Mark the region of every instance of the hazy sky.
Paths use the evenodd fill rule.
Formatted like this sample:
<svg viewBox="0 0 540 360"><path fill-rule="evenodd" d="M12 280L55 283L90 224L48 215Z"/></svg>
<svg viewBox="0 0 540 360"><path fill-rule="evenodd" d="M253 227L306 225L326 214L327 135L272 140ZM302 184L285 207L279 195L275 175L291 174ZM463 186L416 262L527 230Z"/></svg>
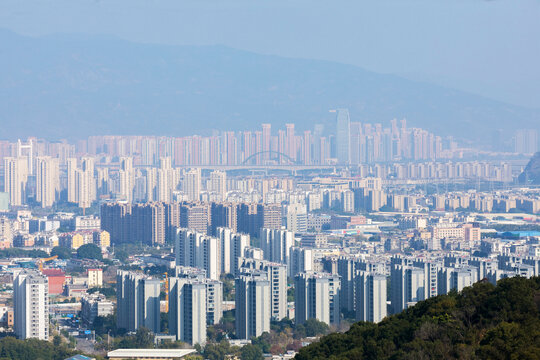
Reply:
<svg viewBox="0 0 540 360"><path fill-rule="evenodd" d="M398 74L410 78L440 84L516 104L540 108L540 0L355 0L351 1L335 0L125 0L2 0L0 6L0 27L28 35L44 35L58 33L77 33L108 34L137 42L204 45L219 44L260 53L329 60L357 65L373 71Z"/></svg>

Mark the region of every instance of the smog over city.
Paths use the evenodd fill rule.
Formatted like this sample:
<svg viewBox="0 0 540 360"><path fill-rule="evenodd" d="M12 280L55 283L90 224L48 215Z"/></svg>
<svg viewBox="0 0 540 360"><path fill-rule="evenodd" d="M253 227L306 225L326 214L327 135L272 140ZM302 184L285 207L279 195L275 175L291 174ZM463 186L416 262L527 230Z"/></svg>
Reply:
<svg viewBox="0 0 540 360"><path fill-rule="evenodd" d="M4 0L0 6L0 359L30 360L179 359L197 360L420 359L539 359L540 344L540 1L536 0L145 0Z"/></svg>

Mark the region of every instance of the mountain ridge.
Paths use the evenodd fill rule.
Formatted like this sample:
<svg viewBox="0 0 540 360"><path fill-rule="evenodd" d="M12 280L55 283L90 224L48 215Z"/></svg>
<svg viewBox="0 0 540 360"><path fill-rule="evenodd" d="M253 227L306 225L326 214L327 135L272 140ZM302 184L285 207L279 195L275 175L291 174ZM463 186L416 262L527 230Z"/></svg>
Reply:
<svg viewBox="0 0 540 360"><path fill-rule="evenodd" d="M298 360L397 359L540 359L540 277L528 279L516 277L499 280L496 286L484 280L464 289L461 293L453 291L446 295L440 295L420 302L401 313L387 317L377 324L362 322L354 323L347 333L333 333L322 337L319 341L301 349L294 359Z"/></svg>
<svg viewBox="0 0 540 360"><path fill-rule="evenodd" d="M279 57L272 55L262 55L221 46L178 46L135 43L102 35L53 35L37 38L23 36L0 29L0 39L4 45L0 52L0 65L5 73L0 82L0 121L4 128L2 137L14 138L37 135L51 139L68 138L72 139L95 135L117 134L136 135L142 134L184 136L195 134L209 134L209 129L228 130L255 130L265 121L279 128L286 123L296 123L299 130L312 129L314 123L322 123L332 130L334 119L328 110L343 107L350 108L352 121L387 122L393 118L407 118L409 126L423 127L439 135L467 138L471 141L484 140L486 128L501 129L507 132L517 128L538 128L540 109L529 109L434 85L408 80L392 75L374 73L355 66L327 61ZM27 124L24 128L15 125L20 122Z"/></svg>

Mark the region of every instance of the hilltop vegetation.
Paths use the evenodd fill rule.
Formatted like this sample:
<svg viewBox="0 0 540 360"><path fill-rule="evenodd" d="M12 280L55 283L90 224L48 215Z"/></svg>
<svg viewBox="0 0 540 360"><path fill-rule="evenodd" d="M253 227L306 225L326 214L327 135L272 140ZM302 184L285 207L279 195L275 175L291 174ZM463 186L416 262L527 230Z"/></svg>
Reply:
<svg viewBox="0 0 540 360"><path fill-rule="evenodd" d="M540 152L537 152L530 160L523 172L520 175L518 179L519 183L524 184L540 184Z"/></svg>
<svg viewBox="0 0 540 360"><path fill-rule="evenodd" d="M404 312L387 318L378 324L359 322L353 325L349 331L343 334L334 333L324 337L318 342L301 349L296 359L300 360L315 359L335 360L344 359L540 359L540 277L531 279L515 278L500 280L497 287L487 282L478 283L459 294L455 292L423 301Z"/></svg>

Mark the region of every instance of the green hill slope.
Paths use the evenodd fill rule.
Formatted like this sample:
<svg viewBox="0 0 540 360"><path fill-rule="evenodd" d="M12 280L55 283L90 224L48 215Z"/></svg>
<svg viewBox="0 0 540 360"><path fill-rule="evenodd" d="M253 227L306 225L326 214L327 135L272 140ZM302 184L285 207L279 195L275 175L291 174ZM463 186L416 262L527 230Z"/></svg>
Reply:
<svg viewBox="0 0 540 360"><path fill-rule="evenodd" d="M500 280L496 287L486 282L478 283L459 294L454 293L429 299L400 314L388 317L379 324L360 322L353 325L349 331L343 334L336 333L323 337L320 341L302 349L295 358L299 360L316 359L505 359L540 359L540 278L526 279L518 278Z"/></svg>
<svg viewBox="0 0 540 360"><path fill-rule="evenodd" d="M536 152L530 160L523 172L520 175L518 179L519 183L528 185L533 184L540 184L540 152Z"/></svg>

